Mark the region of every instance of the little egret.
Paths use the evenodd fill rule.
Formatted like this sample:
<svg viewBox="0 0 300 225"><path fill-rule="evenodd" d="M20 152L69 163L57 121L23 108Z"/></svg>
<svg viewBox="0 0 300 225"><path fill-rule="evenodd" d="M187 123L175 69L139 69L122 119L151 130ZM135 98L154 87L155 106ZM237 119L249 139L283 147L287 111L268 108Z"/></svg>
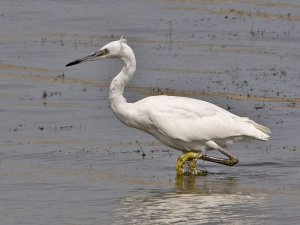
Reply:
<svg viewBox="0 0 300 225"><path fill-rule="evenodd" d="M201 100L184 97L160 95L147 97L134 103L128 103L123 95L124 89L136 70L136 62L135 55L131 47L128 46L126 40L122 38L120 40L114 41L107 44L95 52L85 57L73 61L67 64L66 67L84 62L98 60L106 58L120 58L124 65L121 71L111 82L109 92L109 98L112 110L116 117L126 125L143 131L155 137L162 143L172 148L182 151L183 155L178 158L176 169L177 174L189 174L200 175L201 171L197 169L196 161L200 159L217 163L229 166L233 166L239 162L238 158L230 154L224 149L234 143L246 139L256 139L266 141L269 139L270 129L253 121L246 117L240 117L225 110L211 103ZM229 158L225 158L213 157L206 154L207 150L217 150ZM188 165L187 170L184 165Z"/></svg>

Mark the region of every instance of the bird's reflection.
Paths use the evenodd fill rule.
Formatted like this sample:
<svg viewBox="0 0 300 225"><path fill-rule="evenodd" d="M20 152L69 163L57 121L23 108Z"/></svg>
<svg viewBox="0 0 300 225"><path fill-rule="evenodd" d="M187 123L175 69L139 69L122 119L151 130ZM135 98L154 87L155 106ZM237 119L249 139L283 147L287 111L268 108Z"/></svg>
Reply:
<svg viewBox="0 0 300 225"><path fill-rule="evenodd" d="M165 192L157 190L156 192L147 195L131 196L122 199L121 206L116 212L117 219L117 224L205 224L209 223L214 224L260 224L264 223L265 214L263 213L265 196L255 194L242 194L239 189L239 180L235 178L217 179L211 179L215 176L206 177L188 176L177 176L175 179L175 189Z"/></svg>
<svg viewBox="0 0 300 225"><path fill-rule="evenodd" d="M229 177L220 179L217 177L209 178L205 176L201 177L197 176L187 176L177 175L175 179L175 182L177 190L184 193L188 193L209 194L215 193L224 194L228 194L233 193L237 190L239 186L239 182L238 178L234 177Z"/></svg>

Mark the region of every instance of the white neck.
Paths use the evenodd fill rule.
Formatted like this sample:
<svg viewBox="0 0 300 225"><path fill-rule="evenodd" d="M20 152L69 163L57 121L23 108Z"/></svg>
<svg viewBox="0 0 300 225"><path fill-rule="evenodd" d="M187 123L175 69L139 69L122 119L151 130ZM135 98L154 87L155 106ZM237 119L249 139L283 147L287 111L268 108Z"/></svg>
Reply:
<svg viewBox="0 0 300 225"><path fill-rule="evenodd" d="M109 95L109 99L111 104L112 109L114 113L117 117L118 119L127 124L128 115L128 111L127 102L123 95L125 87L133 75L136 69L136 61L135 56L132 49L126 44L123 43L121 52L119 56L124 65L122 69L118 75L113 79L110 85Z"/></svg>

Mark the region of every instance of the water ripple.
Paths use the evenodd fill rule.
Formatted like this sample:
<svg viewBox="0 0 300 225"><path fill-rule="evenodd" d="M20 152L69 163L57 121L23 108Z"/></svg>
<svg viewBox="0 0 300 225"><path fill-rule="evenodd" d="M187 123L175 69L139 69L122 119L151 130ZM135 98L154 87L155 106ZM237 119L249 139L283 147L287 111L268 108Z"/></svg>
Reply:
<svg viewBox="0 0 300 225"><path fill-rule="evenodd" d="M265 195L250 195L228 194L221 194L203 195L187 193L169 193L167 194L159 194L152 196L132 196L122 199L120 208L115 212L118 219L114 224L209 224L262 224L266 216L265 213L262 213L265 206Z"/></svg>

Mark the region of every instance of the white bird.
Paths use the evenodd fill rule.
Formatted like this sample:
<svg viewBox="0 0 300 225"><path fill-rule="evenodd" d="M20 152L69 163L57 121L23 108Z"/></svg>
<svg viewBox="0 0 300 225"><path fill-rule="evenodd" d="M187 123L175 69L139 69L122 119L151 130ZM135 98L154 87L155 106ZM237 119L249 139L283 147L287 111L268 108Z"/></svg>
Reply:
<svg viewBox="0 0 300 225"><path fill-rule="evenodd" d="M266 141L269 139L270 129L253 121L246 117L240 117L221 108L211 103L196 99L184 97L162 95L158 96L150 96L133 103L128 103L123 95L125 86L132 77L136 69L136 60L134 52L125 39L121 38L120 40L114 41L107 44L95 52L83 58L68 63L66 67L74 65L79 63L107 58L120 58L124 65L121 71L111 82L109 92L109 98L112 110L116 117L122 122L128 126L141 130L155 137L162 143L172 148L182 151L183 155L178 158L176 169L177 174L191 174L200 175L202 172L197 169L196 164L197 159L233 166L238 163L238 158L225 151L224 148L243 139L256 139ZM214 157L206 155L206 150L217 150L229 158L224 158ZM189 162L189 170L184 168L185 163Z"/></svg>

